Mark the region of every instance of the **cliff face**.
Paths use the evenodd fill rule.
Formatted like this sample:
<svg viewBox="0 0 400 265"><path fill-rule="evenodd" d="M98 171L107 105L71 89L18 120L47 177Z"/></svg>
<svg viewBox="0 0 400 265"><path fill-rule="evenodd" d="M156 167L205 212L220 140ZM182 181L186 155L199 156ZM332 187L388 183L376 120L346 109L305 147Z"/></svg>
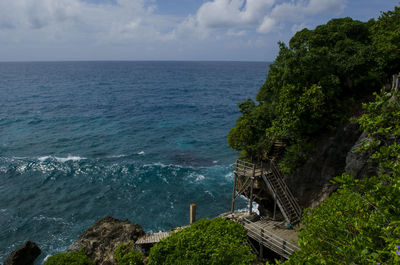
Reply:
<svg viewBox="0 0 400 265"><path fill-rule="evenodd" d="M368 154L354 153L354 149L360 145L366 138L366 134L361 132L357 123L349 122L334 130L320 135L312 140L315 150L311 156L291 175L285 177L286 182L302 208L315 207L321 203L325 198L338 187L330 181L335 177L345 172L350 173L354 176L370 175L374 173L373 167L367 162ZM269 215L273 212L273 199L266 186L261 183L255 188L255 200L259 205L260 214Z"/></svg>
<svg viewBox="0 0 400 265"><path fill-rule="evenodd" d="M364 163L358 154L352 154L354 146L362 133L359 128L358 124L349 122L339 127L332 132L323 134L313 140L315 150L305 163L292 175L287 177L286 182L303 208L316 206L324 200L330 193L336 189L336 185L330 182L334 177L343 174L346 168L350 171L356 171L356 169L349 165L357 158L362 165Z"/></svg>

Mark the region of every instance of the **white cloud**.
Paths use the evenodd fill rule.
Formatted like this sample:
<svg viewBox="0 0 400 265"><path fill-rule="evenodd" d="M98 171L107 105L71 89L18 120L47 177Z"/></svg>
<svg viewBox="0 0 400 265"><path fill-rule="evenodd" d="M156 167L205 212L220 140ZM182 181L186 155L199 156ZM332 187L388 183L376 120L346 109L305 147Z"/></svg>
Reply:
<svg viewBox="0 0 400 265"><path fill-rule="evenodd" d="M166 40L170 37L169 28L177 25L176 21L172 17L157 15L154 13L155 7L153 1L137 0L117 0L116 4L96 4L84 2L77 0L23 0L3 1L0 1L0 34L5 36L5 31L8 35L12 34L15 40L37 40L70 41L89 40L95 43L114 42L140 42Z"/></svg>
<svg viewBox="0 0 400 265"><path fill-rule="evenodd" d="M213 1L204 3L199 9L197 13L197 21L200 26L208 28L215 28L236 26L240 26L244 27L257 25L262 21L263 17L268 10L273 5L275 0L215 0Z"/></svg>
<svg viewBox="0 0 400 265"><path fill-rule="evenodd" d="M199 8L195 17L196 21L195 25L204 29L208 29L225 28L229 30L251 28L256 29L257 32L267 34L279 28L281 24L292 23L303 23L309 17L324 14L338 14L344 10L346 0L296 0L281 2L274 0L213 0L205 3Z"/></svg>
<svg viewBox="0 0 400 265"><path fill-rule="evenodd" d="M183 16L162 14L166 10L157 10L157 2L166 0L111 0L107 1L89 0L0 0L0 60L9 60L13 58L25 58L42 59L42 55L50 54L55 58L71 58L75 59L108 58L128 59L132 58L147 59L160 59L171 58L175 55L181 58L186 54L194 54L194 58L203 58L212 53L221 57L231 51L235 59L250 53L254 56L263 52L271 52L278 40L286 41L292 33L290 30L296 30L306 25L316 25L313 18L323 14L327 17L338 14L344 9L346 0L206 0L195 12ZM240 47L248 47L245 52Z"/></svg>
<svg viewBox="0 0 400 265"><path fill-rule="evenodd" d="M266 34L272 31L273 30L276 23L276 21L274 19L267 16L266 16L263 21L259 26L257 29L258 32Z"/></svg>

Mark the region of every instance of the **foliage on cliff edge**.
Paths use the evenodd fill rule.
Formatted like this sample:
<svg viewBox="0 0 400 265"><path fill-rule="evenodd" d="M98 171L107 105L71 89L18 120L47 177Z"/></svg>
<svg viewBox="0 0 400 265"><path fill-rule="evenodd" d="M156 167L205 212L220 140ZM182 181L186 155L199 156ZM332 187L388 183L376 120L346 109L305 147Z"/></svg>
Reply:
<svg viewBox="0 0 400 265"><path fill-rule="evenodd" d="M255 257L251 252L251 249L247 241L247 232L240 224L220 218L215 218L210 220L204 219L200 219L189 227L179 231L162 240L151 248L149 256L149 265L168 264L184 264L201 265L205 264L216 265L221 265L236 264L240 265L251 264Z"/></svg>
<svg viewBox="0 0 400 265"><path fill-rule="evenodd" d="M360 127L368 133L369 139L360 146L358 152L369 152L370 156L370 162L376 164L379 171L376 177L358 179L346 174L344 174L334 180L342 186L333 194L318 208L305 210L299 237L299 243L301 250L294 254L285 264L400 264L400 126L400 93L381 91L380 95L375 93L375 101L364 105L365 113L359 120Z"/></svg>
<svg viewBox="0 0 400 265"><path fill-rule="evenodd" d="M272 142L277 139L283 139L289 143L287 155L281 162L281 169L288 173L295 168L308 151L307 144L315 135L336 125L347 118L355 102L379 90L392 74L399 70L400 52L400 9L396 6L394 10L385 13L376 21L361 22L350 18L334 19L323 25L318 26L313 30L304 29L296 33L290 41L289 46L279 42L280 48L279 54L270 68L265 84L260 89L257 96L257 103L250 99L238 105L242 114L238 119L235 127L231 129L228 138L228 143L231 148L242 151L242 156L256 160L262 159Z"/></svg>

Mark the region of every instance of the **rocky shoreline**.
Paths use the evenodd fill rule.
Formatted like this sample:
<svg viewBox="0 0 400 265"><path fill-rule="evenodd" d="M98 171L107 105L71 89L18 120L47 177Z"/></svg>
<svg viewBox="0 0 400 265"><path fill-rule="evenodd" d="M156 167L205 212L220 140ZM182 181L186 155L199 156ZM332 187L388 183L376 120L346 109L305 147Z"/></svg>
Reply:
<svg viewBox="0 0 400 265"><path fill-rule="evenodd" d="M76 251L82 249L83 249L86 255L98 265L110 265L115 264L113 254L118 245L122 243L132 242L137 250L142 250L134 244L139 237L140 237L146 234L140 225L133 223L128 220L120 220L109 216L98 220L91 226L86 229L71 246L67 248L66 252ZM34 242L28 241L12 252L3 265L33 265L34 261L41 253L40 249Z"/></svg>

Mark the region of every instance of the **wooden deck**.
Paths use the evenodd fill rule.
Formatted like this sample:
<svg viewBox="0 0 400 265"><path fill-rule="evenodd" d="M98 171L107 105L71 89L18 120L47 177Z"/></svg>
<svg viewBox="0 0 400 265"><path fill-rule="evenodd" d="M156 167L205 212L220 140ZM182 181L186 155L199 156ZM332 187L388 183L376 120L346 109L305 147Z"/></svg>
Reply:
<svg viewBox="0 0 400 265"><path fill-rule="evenodd" d="M292 229L287 229L285 225L280 221L275 221L268 219L258 219L261 217L257 217L258 220L254 221L250 221L254 218L254 215L250 217L247 213L241 212L236 212L229 214L221 215L221 217L227 218L237 222L241 223L248 232L247 235L256 241L261 245L273 251L283 257L288 259L291 254L295 251L299 249L297 244L298 240L298 235L296 231Z"/></svg>
<svg viewBox="0 0 400 265"><path fill-rule="evenodd" d="M254 222L247 221L245 220L243 224L248 231L248 236L252 238L265 247L275 252L285 258L288 259L291 254L295 251L299 249L297 245L298 238L296 230L291 229L287 229L281 226L281 222L278 222L270 220L261 220Z"/></svg>
<svg viewBox="0 0 400 265"><path fill-rule="evenodd" d="M157 232L159 233L147 234L139 238L135 243L136 244L154 244L158 242L162 239L170 235L170 232Z"/></svg>

